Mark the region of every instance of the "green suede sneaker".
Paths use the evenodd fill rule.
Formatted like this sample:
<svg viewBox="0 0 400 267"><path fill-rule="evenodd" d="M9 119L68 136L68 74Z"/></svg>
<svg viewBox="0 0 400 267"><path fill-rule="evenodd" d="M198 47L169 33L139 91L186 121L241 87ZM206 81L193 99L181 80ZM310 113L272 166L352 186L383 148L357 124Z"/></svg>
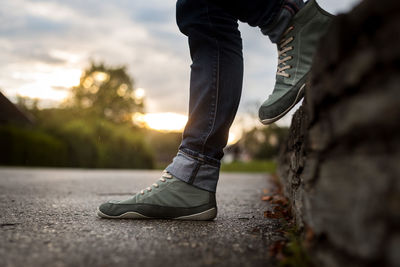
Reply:
<svg viewBox="0 0 400 267"><path fill-rule="evenodd" d="M272 94L268 98L261 106L259 110L259 115L260 121L264 124L269 124L274 122L282 117L301 100L304 94L305 83L310 70L314 53L318 42L321 36L326 32L331 21L334 16L326 12L317 4L315 0L310 0L298 12L293 18L285 32L284 32L278 45L278 64L275 87Z"/></svg>
<svg viewBox="0 0 400 267"><path fill-rule="evenodd" d="M97 212L98 216L103 218L118 219L126 218L131 219L167 219L190 220L211 220L215 218L217 214L217 208L216 204L215 193L211 192L195 187L176 178L164 170L162 177L157 182L136 194L131 198L124 201L110 201L105 203L100 206Z"/></svg>

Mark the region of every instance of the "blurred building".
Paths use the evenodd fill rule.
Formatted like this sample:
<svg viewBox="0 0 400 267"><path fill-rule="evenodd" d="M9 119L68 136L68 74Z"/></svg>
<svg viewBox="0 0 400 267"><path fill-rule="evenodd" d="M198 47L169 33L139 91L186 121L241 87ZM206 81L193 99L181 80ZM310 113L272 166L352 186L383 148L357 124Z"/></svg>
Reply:
<svg viewBox="0 0 400 267"><path fill-rule="evenodd" d="M32 116L23 112L5 96L0 92L0 125L3 124L11 123L24 124L33 124L33 120Z"/></svg>

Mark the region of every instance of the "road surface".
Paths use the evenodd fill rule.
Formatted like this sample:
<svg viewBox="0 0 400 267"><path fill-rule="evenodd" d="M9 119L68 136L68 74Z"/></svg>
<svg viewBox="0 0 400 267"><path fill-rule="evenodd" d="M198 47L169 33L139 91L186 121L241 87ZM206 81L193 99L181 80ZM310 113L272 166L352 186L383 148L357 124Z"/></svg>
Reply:
<svg viewBox="0 0 400 267"><path fill-rule="evenodd" d="M114 220L100 219L95 215L98 204L110 199L124 199L136 192L150 185L159 178L161 171L105 170L19 168L0 168L0 266L173 266L275 266L274 261L268 255L268 245L281 238L275 230L280 226L275 221L263 217L263 212L268 209L268 203L260 200L264 189L272 186L267 175L261 174L222 174L218 187L217 200L219 211L217 218L210 222L199 222L164 220Z"/></svg>

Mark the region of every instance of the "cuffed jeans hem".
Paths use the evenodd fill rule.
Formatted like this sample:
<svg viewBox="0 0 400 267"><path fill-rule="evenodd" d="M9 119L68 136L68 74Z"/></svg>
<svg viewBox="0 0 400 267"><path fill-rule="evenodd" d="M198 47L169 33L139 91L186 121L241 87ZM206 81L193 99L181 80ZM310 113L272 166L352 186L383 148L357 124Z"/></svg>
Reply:
<svg viewBox="0 0 400 267"><path fill-rule="evenodd" d="M297 13L298 9L301 9L304 5L303 0L283 0L283 6L288 5L294 7L290 13L288 9L282 7L280 11L276 16L275 20L271 23L264 25L260 25L260 29L263 34L268 36L272 43L278 44L281 39L282 35L287 29L290 22L295 14L293 12Z"/></svg>
<svg viewBox="0 0 400 267"><path fill-rule="evenodd" d="M212 165L198 159L192 157L180 151L177 155L173 160L173 161L166 169L168 172L178 179L202 189L212 192L216 192L216 189L218 181L220 168L217 166Z"/></svg>
<svg viewBox="0 0 400 267"><path fill-rule="evenodd" d="M291 21L293 15L287 10L286 9L282 9L275 24L271 27L267 28L263 27L260 27L261 31L263 34L268 36L272 43L277 44L280 40L283 33L284 33L288 26L290 21Z"/></svg>

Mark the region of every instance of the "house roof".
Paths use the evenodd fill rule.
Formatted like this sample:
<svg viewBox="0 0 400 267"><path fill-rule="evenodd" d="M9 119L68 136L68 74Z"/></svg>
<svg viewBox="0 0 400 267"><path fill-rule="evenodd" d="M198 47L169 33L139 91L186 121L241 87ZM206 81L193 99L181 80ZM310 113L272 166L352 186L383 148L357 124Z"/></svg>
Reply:
<svg viewBox="0 0 400 267"><path fill-rule="evenodd" d="M26 114L24 113L14 104L5 96L0 92L0 124L11 123L33 124L33 120Z"/></svg>

